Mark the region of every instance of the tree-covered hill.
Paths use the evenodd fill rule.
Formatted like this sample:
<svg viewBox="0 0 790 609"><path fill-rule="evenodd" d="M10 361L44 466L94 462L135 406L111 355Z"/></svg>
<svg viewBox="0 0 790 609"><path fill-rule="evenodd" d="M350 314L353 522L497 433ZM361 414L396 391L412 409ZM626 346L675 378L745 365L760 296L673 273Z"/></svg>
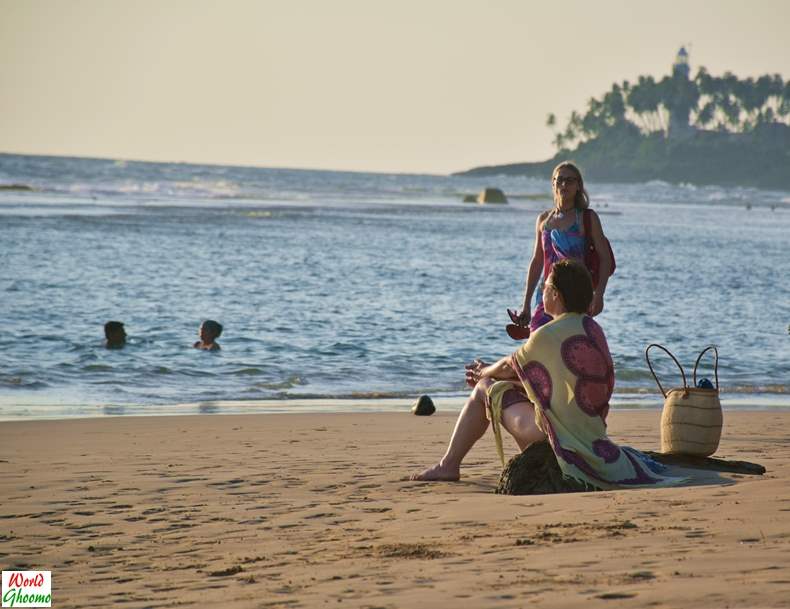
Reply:
<svg viewBox="0 0 790 609"><path fill-rule="evenodd" d="M600 99L590 98L584 115L573 111L564 128L558 128L556 117L550 113L546 124L555 131L554 143L558 150L555 156L543 162L480 167L457 175L485 175L502 174L546 177L556 163L571 158L578 162L589 179L616 182L659 180L700 184L744 185L790 190L790 84L777 75L740 79L728 72L721 76L712 76L701 66L694 78L690 78L685 50L681 49L671 74L658 81L650 76L640 76L636 83L616 83Z"/></svg>

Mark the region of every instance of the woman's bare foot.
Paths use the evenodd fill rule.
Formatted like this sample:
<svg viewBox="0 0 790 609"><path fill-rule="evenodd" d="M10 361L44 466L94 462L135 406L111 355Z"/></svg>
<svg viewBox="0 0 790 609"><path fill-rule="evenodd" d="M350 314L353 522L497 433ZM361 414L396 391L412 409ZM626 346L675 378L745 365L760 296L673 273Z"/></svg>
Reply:
<svg viewBox="0 0 790 609"><path fill-rule="evenodd" d="M447 465L441 462L419 473L412 474L409 478L410 480L421 481L458 481L460 478L460 468Z"/></svg>

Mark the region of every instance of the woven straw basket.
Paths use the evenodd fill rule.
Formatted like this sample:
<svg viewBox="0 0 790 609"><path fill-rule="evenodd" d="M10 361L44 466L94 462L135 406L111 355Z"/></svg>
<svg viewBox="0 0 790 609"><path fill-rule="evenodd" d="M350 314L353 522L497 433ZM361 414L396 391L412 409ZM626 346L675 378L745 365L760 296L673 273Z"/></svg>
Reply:
<svg viewBox="0 0 790 609"><path fill-rule="evenodd" d="M718 366L718 353L715 346L711 345L702 351L695 362L693 374L693 387L688 386L683 368L675 357L663 346L656 344L650 344L645 351L646 360L655 380L665 399L661 420L661 452L669 454L682 454L706 457L713 454L717 450L721 435L723 418L719 397ZM682 375L683 386L670 389L665 392L654 371L649 358L649 352L654 346L667 353L677 365ZM708 350L713 350L714 360L715 389L697 388L697 368L702 357Z"/></svg>

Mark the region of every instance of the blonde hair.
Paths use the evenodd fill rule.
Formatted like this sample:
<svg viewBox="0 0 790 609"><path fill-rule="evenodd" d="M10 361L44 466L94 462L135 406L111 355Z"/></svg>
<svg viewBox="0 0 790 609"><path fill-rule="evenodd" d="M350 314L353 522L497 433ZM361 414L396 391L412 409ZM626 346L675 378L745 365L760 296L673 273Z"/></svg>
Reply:
<svg viewBox="0 0 790 609"><path fill-rule="evenodd" d="M589 208L589 197L584 185L582 174L576 165L569 161L563 161L555 167L552 173L552 186L559 171L564 168L570 170L574 173L578 183L578 186L574 201L574 207L581 210Z"/></svg>

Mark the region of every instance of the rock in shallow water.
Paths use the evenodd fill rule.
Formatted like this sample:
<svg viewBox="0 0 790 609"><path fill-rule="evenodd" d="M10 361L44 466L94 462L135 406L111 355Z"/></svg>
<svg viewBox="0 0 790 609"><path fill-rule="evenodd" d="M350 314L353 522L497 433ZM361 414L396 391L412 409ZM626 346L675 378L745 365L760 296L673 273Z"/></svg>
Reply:
<svg viewBox="0 0 790 609"><path fill-rule="evenodd" d="M501 189L495 188L485 188L478 196L478 203L485 204L507 204L508 202L506 195Z"/></svg>

